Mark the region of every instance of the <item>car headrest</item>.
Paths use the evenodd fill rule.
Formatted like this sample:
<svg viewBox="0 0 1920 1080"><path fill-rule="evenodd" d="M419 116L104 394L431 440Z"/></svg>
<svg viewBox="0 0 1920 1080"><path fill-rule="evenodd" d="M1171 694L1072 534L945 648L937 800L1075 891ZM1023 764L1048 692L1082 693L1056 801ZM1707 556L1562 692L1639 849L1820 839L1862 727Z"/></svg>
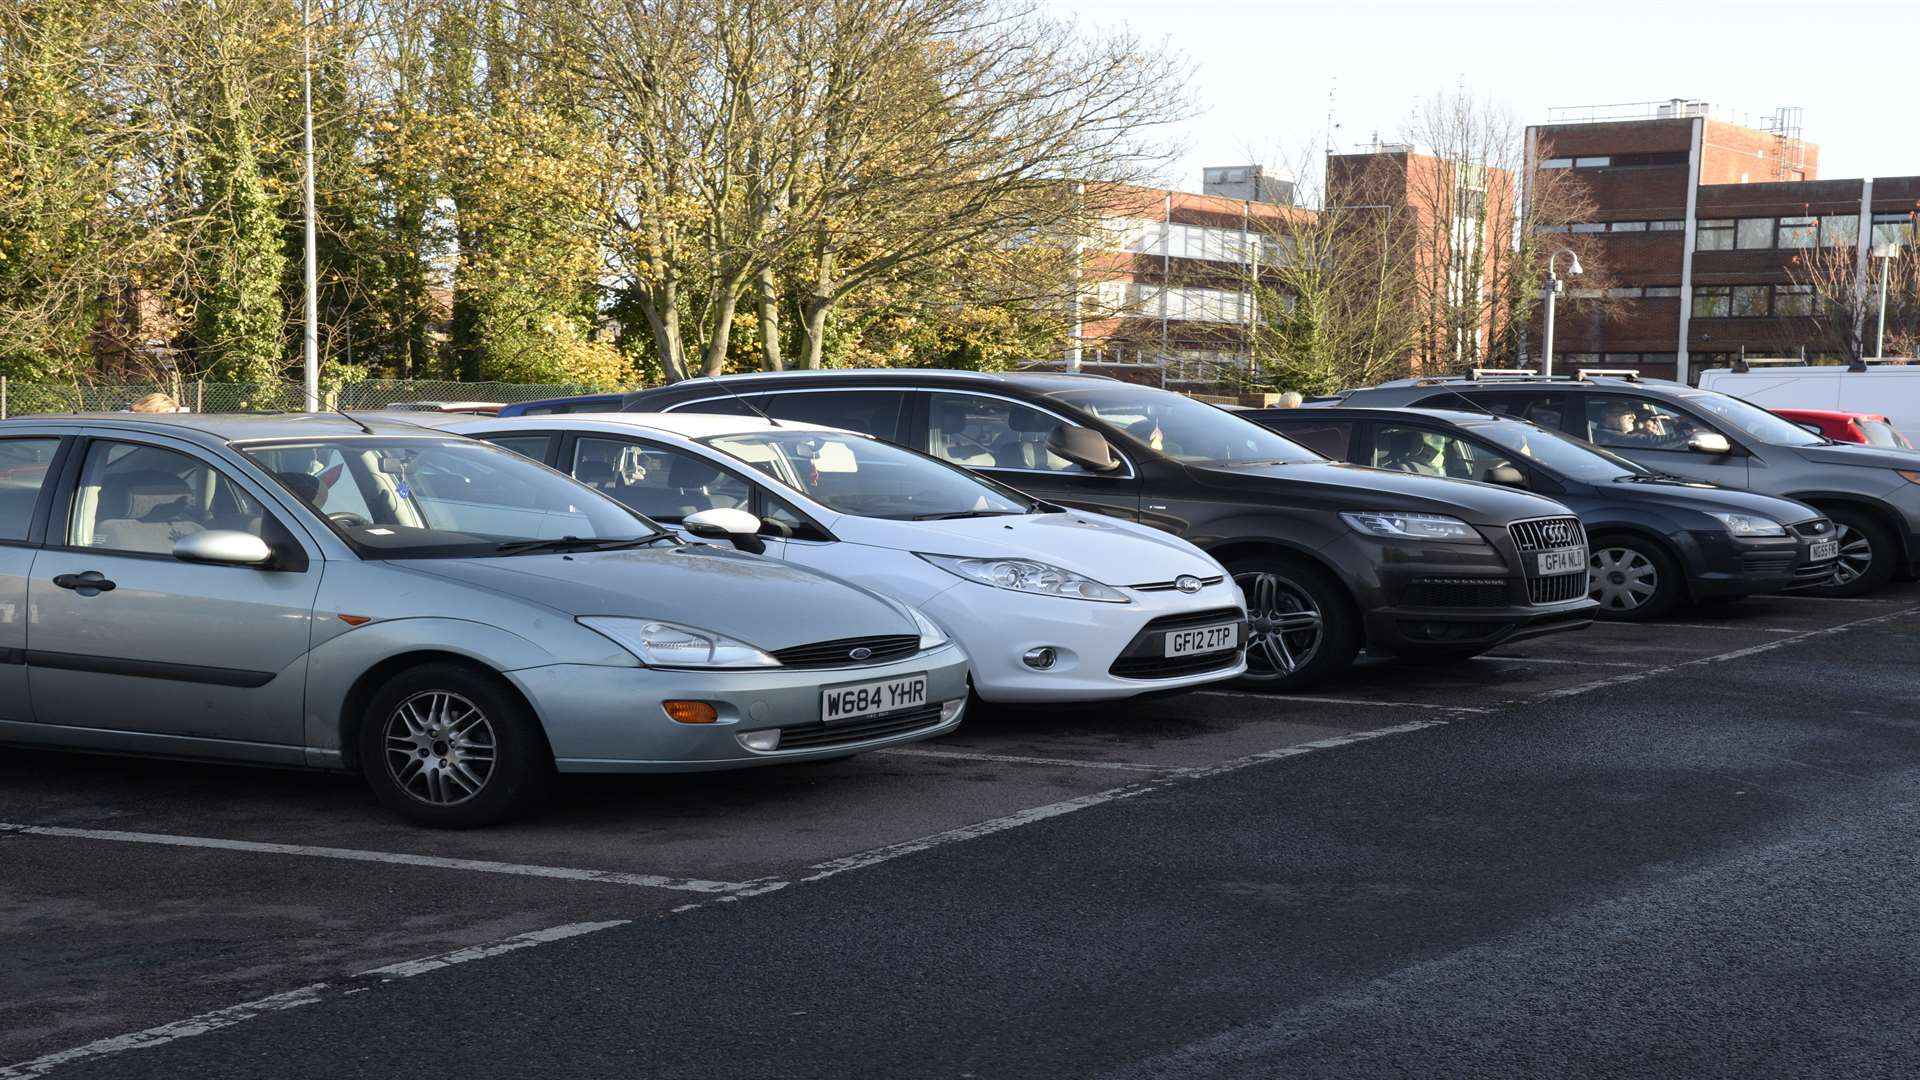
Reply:
<svg viewBox="0 0 1920 1080"><path fill-rule="evenodd" d="M191 487L179 477L159 470L137 470L106 475L102 478L95 520L131 519L143 516L155 508L191 495Z"/></svg>
<svg viewBox="0 0 1920 1080"><path fill-rule="evenodd" d="M611 463L601 460L583 460L576 463L574 470L575 478L584 483L596 485L610 483L616 477L615 469Z"/></svg>
<svg viewBox="0 0 1920 1080"><path fill-rule="evenodd" d="M680 489L703 488L722 476L719 468L704 460L687 454L674 455L669 475L669 486Z"/></svg>
<svg viewBox="0 0 1920 1080"><path fill-rule="evenodd" d="M1009 425L1014 431L1024 433L1038 433L1049 432L1059 426L1059 422L1052 417L1036 410L1021 408L1009 409L1008 419Z"/></svg>

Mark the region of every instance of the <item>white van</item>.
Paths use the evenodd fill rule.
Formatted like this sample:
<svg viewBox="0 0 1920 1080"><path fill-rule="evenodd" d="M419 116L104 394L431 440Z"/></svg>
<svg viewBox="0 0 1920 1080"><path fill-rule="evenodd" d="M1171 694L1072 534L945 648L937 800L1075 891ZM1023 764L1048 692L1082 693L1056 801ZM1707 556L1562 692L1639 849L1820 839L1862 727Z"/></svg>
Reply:
<svg viewBox="0 0 1920 1080"><path fill-rule="evenodd" d="M1920 362L1908 363L1872 363L1863 371L1840 366L1756 366L1745 372L1729 369L1702 370L1698 387L1735 396L1769 409L1812 409L1881 414L1887 416L1894 427L1920 446Z"/></svg>

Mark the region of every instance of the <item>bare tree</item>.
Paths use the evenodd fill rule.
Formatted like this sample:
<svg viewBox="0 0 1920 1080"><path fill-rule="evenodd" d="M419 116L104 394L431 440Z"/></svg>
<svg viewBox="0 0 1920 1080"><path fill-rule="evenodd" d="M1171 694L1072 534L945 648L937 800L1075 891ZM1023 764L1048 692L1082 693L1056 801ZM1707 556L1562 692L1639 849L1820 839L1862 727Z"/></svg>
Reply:
<svg viewBox="0 0 1920 1080"><path fill-rule="evenodd" d="M1862 277L1858 245L1852 243L1810 247L1797 251L1788 262L1787 275L1795 287L1805 291L1798 324L1782 333L1782 346L1807 346L1818 352L1829 352L1848 362L1873 355L1878 329L1881 275L1885 273L1887 302L1886 347L1895 355L1910 354L1920 332L1920 261L1911 245L1900 246L1894 259L1869 258L1866 275Z"/></svg>

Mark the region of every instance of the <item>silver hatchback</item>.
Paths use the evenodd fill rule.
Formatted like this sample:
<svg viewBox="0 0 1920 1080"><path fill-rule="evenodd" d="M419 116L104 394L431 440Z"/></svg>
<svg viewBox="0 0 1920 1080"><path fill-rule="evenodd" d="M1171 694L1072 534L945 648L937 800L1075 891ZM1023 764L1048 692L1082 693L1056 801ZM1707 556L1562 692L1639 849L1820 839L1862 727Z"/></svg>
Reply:
<svg viewBox="0 0 1920 1080"><path fill-rule="evenodd" d="M967 695L965 657L930 620L908 606L816 572L718 547L686 544L606 496L514 453L399 422L328 415L131 417L119 414L0 421L0 742L361 770L382 802L421 824L458 828L498 821L525 809L553 773L706 770L841 757L943 733L958 725Z"/></svg>

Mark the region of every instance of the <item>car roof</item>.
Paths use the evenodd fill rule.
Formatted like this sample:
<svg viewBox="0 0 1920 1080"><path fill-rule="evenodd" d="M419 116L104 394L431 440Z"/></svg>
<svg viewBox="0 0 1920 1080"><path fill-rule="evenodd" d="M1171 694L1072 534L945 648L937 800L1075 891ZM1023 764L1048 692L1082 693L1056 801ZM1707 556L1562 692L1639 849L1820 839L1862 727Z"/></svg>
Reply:
<svg viewBox="0 0 1920 1080"><path fill-rule="evenodd" d="M635 396L672 390L693 393L704 387L719 389L718 384L751 385L755 387L808 383L844 384L879 383L974 384L1022 387L1042 391L1082 385L1089 381L1115 382L1110 376L1085 373L1046 371L987 372L962 369L928 368L864 368L846 369L792 370L780 372L752 372L690 379L647 391L639 391Z"/></svg>
<svg viewBox="0 0 1920 1080"><path fill-rule="evenodd" d="M1330 403L1283 409L1278 408L1253 410L1240 414L1251 419L1287 419L1297 416L1306 421L1319 417L1385 419L1413 416L1462 425L1482 424L1497 421L1512 421L1518 418L1474 410L1428 407L1352 406Z"/></svg>
<svg viewBox="0 0 1920 1080"><path fill-rule="evenodd" d="M373 434L398 436L432 434L432 429L411 420L397 420L391 414L369 413L348 416L337 413L190 413L156 414L121 412L83 412L18 416L0 424L35 424L82 427L112 427L155 434L165 434L228 443L287 438L365 436L370 428ZM423 417L453 414L418 414Z"/></svg>
<svg viewBox="0 0 1920 1080"><path fill-rule="evenodd" d="M792 421L772 422L758 417L727 414L635 412L618 413L564 414L486 418L463 417L433 425L448 430L500 432L523 429L588 431L622 431L641 430L673 435L689 440L770 431L795 431L844 433L844 429L816 423Z"/></svg>

